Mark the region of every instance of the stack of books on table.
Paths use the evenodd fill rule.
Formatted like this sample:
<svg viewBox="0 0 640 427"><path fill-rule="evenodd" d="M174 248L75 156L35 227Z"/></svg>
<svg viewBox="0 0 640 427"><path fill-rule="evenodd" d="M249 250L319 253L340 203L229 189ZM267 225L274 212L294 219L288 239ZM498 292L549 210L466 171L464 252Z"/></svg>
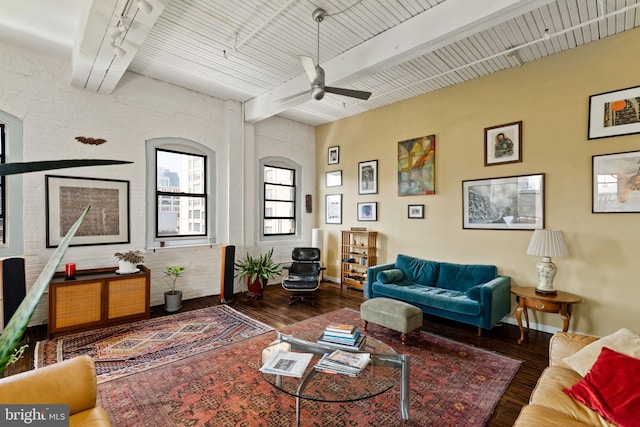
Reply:
<svg viewBox="0 0 640 427"><path fill-rule="evenodd" d="M370 361L370 354L368 353L351 352L338 349L324 355L321 359L315 366L316 370L327 373L340 374L355 376L365 368Z"/></svg>
<svg viewBox="0 0 640 427"><path fill-rule="evenodd" d="M327 325L323 333L317 340L318 343L328 344L338 348L342 348L350 350L356 350L361 349L364 345L366 336L360 334L359 329L354 325L334 323Z"/></svg>

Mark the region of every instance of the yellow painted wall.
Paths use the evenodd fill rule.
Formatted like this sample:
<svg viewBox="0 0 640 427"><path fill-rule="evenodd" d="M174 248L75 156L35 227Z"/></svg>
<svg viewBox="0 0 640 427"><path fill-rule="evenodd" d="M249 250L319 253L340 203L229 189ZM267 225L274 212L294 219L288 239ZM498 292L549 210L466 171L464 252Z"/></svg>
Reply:
<svg viewBox="0 0 640 427"><path fill-rule="evenodd" d="M625 326L640 331L640 213L616 214L591 214L591 167L593 155L640 150L640 134L594 140L587 140L589 95L640 85L640 57L636 54L640 41L640 28L530 63L316 128L316 137L319 207L316 220L325 229L324 260L328 267L326 276L339 278L339 268L335 263L339 258L340 230L359 225L379 232L379 263L393 262L398 252L432 260L464 263L487 263L497 265L501 274L512 276L512 286L534 286L538 283L535 268L538 258L525 254L533 231L476 230L462 229L462 181L545 172L546 227L563 230L571 253L570 257L553 259L558 267L554 288L581 295L585 301L575 307L569 330L601 336ZM428 196L397 196L397 141L436 134L436 194ZM484 167L484 128L523 120L523 162ZM357 182L358 162L378 159L378 195L358 195ZM341 225L324 224L324 194L343 193L343 220ZM357 222L356 202L378 202L378 222ZM529 318L537 329L552 330L562 325L559 315L531 313ZM342 187L325 188L324 173L331 170L343 170ZM425 220L407 219L407 204L425 204ZM327 148L340 146L340 164L327 166ZM509 321L514 323L515 299Z"/></svg>

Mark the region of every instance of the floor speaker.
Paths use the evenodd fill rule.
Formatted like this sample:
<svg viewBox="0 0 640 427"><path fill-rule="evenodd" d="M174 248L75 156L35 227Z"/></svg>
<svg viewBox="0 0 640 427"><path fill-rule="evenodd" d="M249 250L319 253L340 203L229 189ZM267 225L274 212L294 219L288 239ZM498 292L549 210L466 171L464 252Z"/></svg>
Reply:
<svg viewBox="0 0 640 427"><path fill-rule="evenodd" d="M2 282L2 288L4 305L3 309L4 315L4 325L5 327L25 297L26 293L25 268L25 262L24 258L17 257L13 258L7 258L0 260L0 279Z"/></svg>
<svg viewBox="0 0 640 427"><path fill-rule="evenodd" d="M231 245L222 246L221 279L220 298L220 302L224 304L229 304L233 302L234 296L234 273L235 251L235 246Z"/></svg>

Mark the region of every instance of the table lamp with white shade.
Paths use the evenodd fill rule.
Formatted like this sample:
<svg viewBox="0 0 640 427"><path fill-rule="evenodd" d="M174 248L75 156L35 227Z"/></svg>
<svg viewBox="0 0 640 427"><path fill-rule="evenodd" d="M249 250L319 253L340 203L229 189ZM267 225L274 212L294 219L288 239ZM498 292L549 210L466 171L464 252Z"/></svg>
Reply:
<svg viewBox="0 0 640 427"><path fill-rule="evenodd" d="M569 256L569 251L561 230L543 229L535 230L527 250L527 254L543 257L541 261L537 263L536 267L539 278L539 283L536 289L537 293L552 295L558 294L553 287L553 280L557 271L557 267L551 260L552 257L560 257Z"/></svg>

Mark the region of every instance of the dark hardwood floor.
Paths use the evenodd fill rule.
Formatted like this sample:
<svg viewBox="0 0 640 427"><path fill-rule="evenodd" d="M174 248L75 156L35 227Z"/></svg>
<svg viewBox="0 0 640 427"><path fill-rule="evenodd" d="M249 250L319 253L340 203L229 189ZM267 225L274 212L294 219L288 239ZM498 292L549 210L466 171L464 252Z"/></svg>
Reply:
<svg viewBox="0 0 640 427"><path fill-rule="evenodd" d="M500 401L487 425L499 427L512 426L519 413L522 406L526 404L539 376L548 363L548 345L551 334L531 330L528 340L522 345L516 344L520 334L517 326L504 324L495 327L490 331L483 331L483 336L478 337L475 327L425 315L422 329L454 340L500 353L523 361L519 371ZM268 286L264 299L258 300L251 299L242 294L237 294L231 305L234 309L275 328L279 328L321 314L347 307L358 310L364 299L361 291L350 289L340 290L340 286L333 283L323 282L313 305L305 304L288 305L290 294L279 286ZM6 370L5 375L33 369L33 352L37 341L46 339L46 326L28 328L26 336L29 347L20 361ZM219 296L210 296L184 301L182 311L197 309L219 304ZM151 318L167 315L162 306L153 306L151 310Z"/></svg>

